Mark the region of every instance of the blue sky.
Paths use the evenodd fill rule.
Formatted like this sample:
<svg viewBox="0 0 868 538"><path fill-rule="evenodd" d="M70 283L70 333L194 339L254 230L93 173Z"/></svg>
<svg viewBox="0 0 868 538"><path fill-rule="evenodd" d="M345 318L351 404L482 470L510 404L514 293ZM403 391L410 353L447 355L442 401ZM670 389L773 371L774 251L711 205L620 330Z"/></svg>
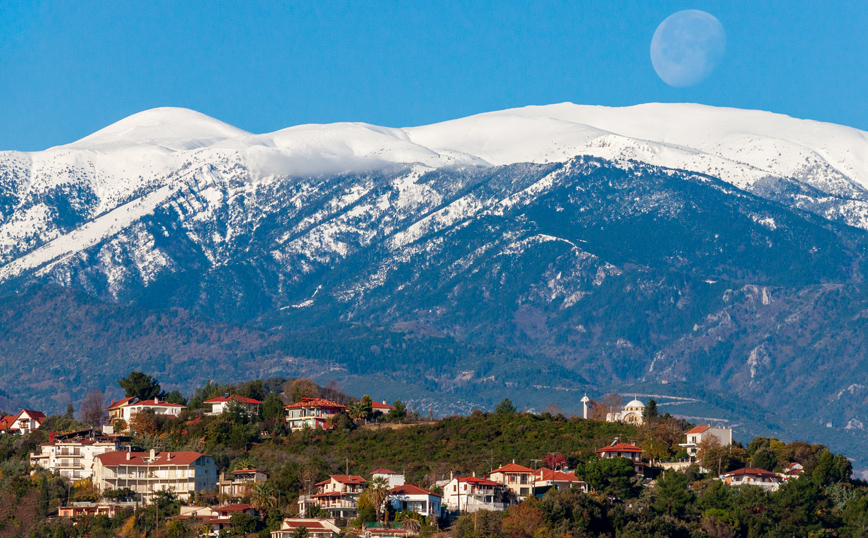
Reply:
<svg viewBox="0 0 868 538"><path fill-rule="evenodd" d="M360 121L392 126L418 125L509 107L569 101L585 104L628 105L646 102L692 102L766 110L868 129L868 11L862 2L754 1L528 1L316 1L302 2L209 1L79 2L4 2L0 6L0 149L34 150L71 142L133 113L158 106L190 107L252 132L266 132L301 123ZM727 52L721 64L707 80L691 88L670 88L656 76L649 58L650 41L659 22L682 9L700 9L717 16L727 32Z"/></svg>

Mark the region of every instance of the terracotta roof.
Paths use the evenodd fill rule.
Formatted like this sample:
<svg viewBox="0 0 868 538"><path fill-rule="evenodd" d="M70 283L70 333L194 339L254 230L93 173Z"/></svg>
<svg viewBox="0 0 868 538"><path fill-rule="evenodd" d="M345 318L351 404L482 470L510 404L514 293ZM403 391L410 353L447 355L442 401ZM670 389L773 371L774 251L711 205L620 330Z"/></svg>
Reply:
<svg viewBox="0 0 868 538"><path fill-rule="evenodd" d="M334 480L341 483L348 484L362 484L367 482L363 477L356 475L330 475L330 479Z"/></svg>
<svg viewBox="0 0 868 538"><path fill-rule="evenodd" d="M487 479L483 479L475 477L465 477L463 478L458 478L458 482L464 482L476 485L497 486L502 486L502 484Z"/></svg>
<svg viewBox="0 0 868 538"><path fill-rule="evenodd" d="M46 418L46 416L44 413L37 411L24 409L18 414L19 418L23 413L27 413L31 419L36 420L40 422Z"/></svg>
<svg viewBox="0 0 868 538"><path fill-rule="evenodd" d="M742 468L722 475L727 477L748 475L750 476L769 477L778 477L775 473L767 471L763 469L753 468Z"/></svg>
<svg viewBox="0 0 868 538"><path fill-rule="evenodd" d="M372 471L372 474L396 474L395 472L388 469L382 468Z"/></svg>
<svg viewBox="0 0 868 538"><path fill-rule="evenodd" d="M147 465L187 465L191 464L201 457L211 457L197 452L163 452L157 453L154 462L145 462L144 460L150 458L150 452L135 452L129 453L125 451L119 451L105 453L97 456L103 466L134 465L138 466ZM127 454L131 456L127 461ZM171 454L171 461L167 458Z"/></svg>
<svg viewBox="0 0 868 538"><path fill-rule="evenodd" d="M235 470L231 472L234 473L253 473L255 472L265 474L269 474L265 472L257 469L242 469L240 470Z"/></svg>
<svg viewBox="0 0 868 538"><path fill-rule="evenodd" d="M705 425L707 426L698 426L693 428L685 433L686 434L697 434L702 433L706 431L712 427L710 426Z"/></svg>
<svg viewBox="0 0 868 538"><path fill-rule="evenodd" d="M331 530L331 528L326 526L322 521L314 519L300 519L295 521L284 520L281 530L294 530L299 527L303 526L310 531L313 530Z"/></svg>
<svg viewBox="0 0 868 538"><path fill-rule="evenodd" d="M392 494L399 495L403 494L406 495L426 495L435 496L439 498L441 496L429 491L419 487L413 485L405 484L406 485L397 486L391 489L390 492Z"/></svg>
<svg viewBox="0 0 868 538"><path fill-rule="evenodd" d="M612 446L608 446L600 449L596 451L596 453L619 452L627 452L640 453L643 451L638 447L629 443L621 443Z"/></svg>
<svg viewBox="0 0 868 538"><path fill-rule="evenodd" d="M9 415L4 417L0 418L0 430L12 429L11 426L15 423L16 416Z"/></svg>
<svg viewBox="0 0 868 538"><path fill-rule="evenodd" d="M573 473L567 473L556 471L546 468L542 468L540 471L540 480L545 481L554 480L552 481L571 482L581 482Z"/></svg>
<svg viewBox="0 0 868 538"><path fill-rule="evenodd" d="M137 406L160 407L171 407L186 408L186 406L179 404L172 403L160 400L161 401L154 400L150 400L138 401L130 406Z"/></svg>
<svg viewBox="0 0 868 538"><path fill-rule="evenodd" d="M296 403L284 406L285 409L296 408L318 407L339 408L346 408L346 406L337 403L323 398L302 398L302 400Z"/></svg>
<svg viewBox="0 0 868 538"><path fill-rule="evenodd" d="M202 402L208 404L215 403L219 403L226 402L232 400L240 403L255 404L262 404L261 401L245 397L238 395L231 395L227 396L223 396Z"/></svg>
<svg viewBox="0 0 868 538"><path fill-rule="evenodd" d="M125 406L134 400L138 399L134 397L127 397L129 398L124 398L117 401L108 406L105 410L109 410Z"/></svg>
<svg viewBox="0 0 868 538"><path fill-rule="evenodd" d="M372 409L375 410L391 410L395 409L393 406L389 405L384 402L372 401Z"/></svg>
<svg viewBox="0 0 868 538"><path fill-rule="evenodd" d="M515 473L528 473L533 474L533 470L523 466L512 463L499 468L492 471L492 473L504 473L508 472Z"/></svg>

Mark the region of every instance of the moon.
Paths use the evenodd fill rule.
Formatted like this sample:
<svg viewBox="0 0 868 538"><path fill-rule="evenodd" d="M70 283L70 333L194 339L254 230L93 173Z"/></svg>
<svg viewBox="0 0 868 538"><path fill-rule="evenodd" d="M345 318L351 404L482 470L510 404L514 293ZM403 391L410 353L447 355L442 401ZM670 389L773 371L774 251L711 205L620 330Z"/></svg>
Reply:
<svg viewBox="0 0 868 538"><path fill-rule="evenodd" d="M674 87L688 87L699 83L711 74L723 58L726 46L726 35L723 27L717 18L708 13L697 10L684 10L672 14L658 26L651 41L650 54L653 67L660 78L667 84Z"/></svg>

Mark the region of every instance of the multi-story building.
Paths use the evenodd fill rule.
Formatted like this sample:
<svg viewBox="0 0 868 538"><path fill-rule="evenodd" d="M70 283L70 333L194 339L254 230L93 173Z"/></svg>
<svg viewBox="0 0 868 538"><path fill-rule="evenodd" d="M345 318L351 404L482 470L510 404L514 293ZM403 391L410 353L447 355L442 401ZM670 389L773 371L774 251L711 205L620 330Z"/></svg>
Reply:
<svg viewBox="0 0 868 538"><path fill-rule="evenodd" d="M632 463L637 474L644 475L645 469L644 463L641 460L642 449L629 443L618 443L618 438L611 445L595 451L599 457L604 459L621 457L629 459Z"/></svg>
<svg viewBox="0 0 868 538"><path fill-rule="evenodd" d="M513 462L492 471L490 477L492 481L502 484L508 489L514 493L518 499L522 500L529 496L533 495L534 479L534 470L517 464Z"/></svg>
<svg viewBox="0 0 868 538"><path fill-rule="evenodd" d="M112 400L111 404L105 409L108 413L109 419L109 424L114 425L117 421L122 420L126 423L129 424L130 419L129 406L138 401L138 399L134 397L128 397L116 401Z"/></svg>
<svg viewBox="0 0 868 538"><path fill-rule="evenodd" d="M39 466L74 481L90 478L93 473L93 469L96 457L104 453L122 451L122 444L118 437L99 436L91 438L81 437L62 440L57 439L39 446L39 452L30 453L30 465Z"/></svg>
<svg viewBox="0 0 868 538"><path fill-rule="evenodd" d="M4 417L0 418L0 434L6 433L19 434L27 434L39 428L46 417L44 413L32 410L22 409L17 415Z"/></svg>
<svg viewBox="0 0 868 538"><path fill-rule="evenodd" d="M125 424L125 430L129 430L132 421L137 413L144 411L150 411L157 415L164 415L178 417L186 406L169 402L155 398L151 400L139 400L136 398L124 398L124 399L114 402L106 409L109 415L109 421L113 425L119 420L123 420Z"/></svg>
<svg viewBox="0 0 868 538"><path fill-rule="evenodd" d="M211 405L211 411L205 414L212 415L221 415L230 405L233 402L249 415L258 415L262 402L258 400L237 395L226 394L220 397L208 400L202 403Z"/></svg>
<svg viewBox="0 0 868 538"><path fill-rule="evenodd" d="M256 469L245 469L232 471L233 479L227 480L221 472L221 479L218 483L218 487L219 493L235 498L239 498L249 495L251 489L256 483L268 481L268 474L263 471Z"/></svg>
<svg viewBox="0 0 868 538"><path fill-rule="evenodd" d="M388 484L389 488L393 488L397 486L405 485L405 476L385 468L380 468L372 471L372 481L380 478L384 479Z"/></svg>
<svg viewBox="0 0 868 538"><path fill-rule="evenodd" d="M172 491L182 499L189 499L194 492L215 491L217 483L216 463L212 457L196 452L156 452L152 450L144 453L124 452L110 452L96 456L94 463L93 481L101 491L130 488L142 502L148 502L155 493L164 490Z"/></svg>
<svg viewBox="0 0 868 538"><path fill-rule="evenodd" d="M696 461L700 451L700 446L703 442L715 437L721 446L728 446L732 444L732 428L726 428L714 427L706 425L702 426L698 426L686 432L686 443L680 443L679 446L684 447L691 461Z"/></svg>
<svg viewBox="0 0 868 538"><path fill-rule="evenodd" d="M331 475L329 479L316 484L316 493L312 495L300 495L298 500L299 506L299 513L303 518L307 513L308 507L314 505L330 513L331 517L350 518L357 516L358 498L365 488L366 480L360 476L354 475Z"/></svg>
<svg viewBox="0 0 868 538"><path fill-rule="evenodd" d="M283 407L287 412L286 421L291 430L297 430L304 427L330 429L329 419L346 410L346 406L337 403L323 398L304 398L300 401Z"/></svg>
<svg viewBox="0 0 868 538"><path fill-rule="evenodd" d="M443 504L450 510L457 510L461 513L474 512L481 509L497 511L506 510L505 493L507 488L502 484L488 479L472 477L454 477L444 484Z"/></svg>

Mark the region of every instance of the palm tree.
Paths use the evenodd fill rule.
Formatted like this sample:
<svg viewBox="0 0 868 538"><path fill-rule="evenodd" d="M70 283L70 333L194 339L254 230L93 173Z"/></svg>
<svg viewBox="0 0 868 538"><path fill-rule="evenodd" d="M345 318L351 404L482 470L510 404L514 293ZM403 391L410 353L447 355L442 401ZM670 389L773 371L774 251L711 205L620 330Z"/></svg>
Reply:
<svg viewBox="0 0 868 538"><path fill-rule="evenodd" d="M385 518L381 518L381 514L385 512L386 518L388 513L385 509L385 503L389 496L389 485L387 480L382 476L376 478L370 482L369 486L370 496L371 500L374 504L377 515L377 521L386 523Z"/></svg>
<svg viewBox="0 0 868 538"><path fill-rule="evenodd" d="M411 534L418 535L421 529L421 524L419 520L411 518L406 518L402 523L402 528L410 532Z"/></svg>
<svg viewBox="0 0 868 538"><path fill-rule="evenodd" d="M250 495L251 505L258 510L270 510L276 508L278 502L274 487L267 482L261 482L254 485L250 490Z"/></svg>
<svg viewBox="0 0 868 538"><path fill-rule="evenodd" d="M366 415L366 409L360 402L356 402L349 405L348 409L348 413L350 417L354 420L359 420L363 419Z"/></svg>

